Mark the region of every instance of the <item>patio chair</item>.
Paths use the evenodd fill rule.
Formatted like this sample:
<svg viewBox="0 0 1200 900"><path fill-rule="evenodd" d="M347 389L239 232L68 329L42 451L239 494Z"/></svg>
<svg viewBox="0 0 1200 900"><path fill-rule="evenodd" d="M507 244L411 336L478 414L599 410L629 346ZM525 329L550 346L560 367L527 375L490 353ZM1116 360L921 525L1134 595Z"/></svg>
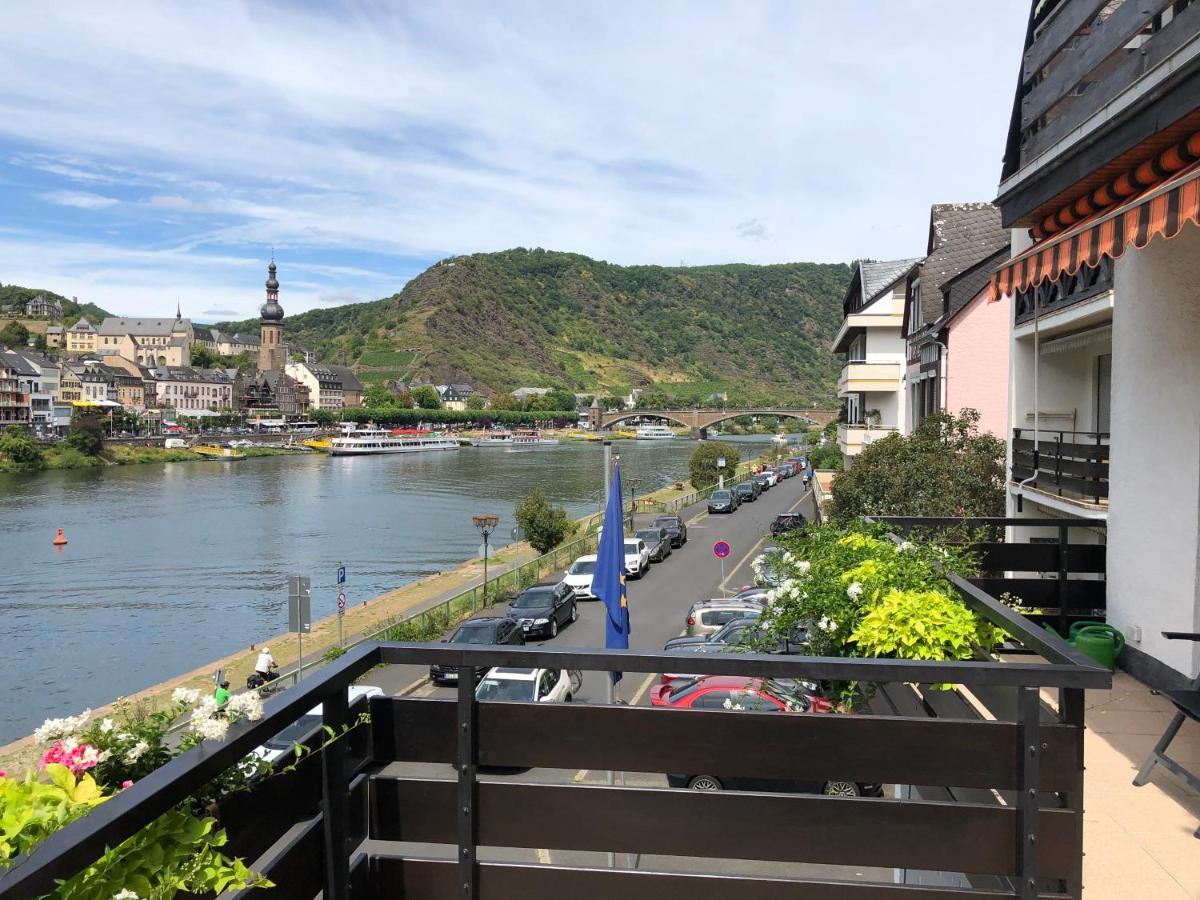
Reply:
<svg viewBox="0 0 1200 900"><path fill-rule="evenodd" d="M1200 791L1200 777L1186 769L1165 753L1186 718L1200 723L1200 674L1184 690L1155 691L1170 700L1178 711L1152 751L1139 770L1132 784L1138 786L1144 785L1148 781L1151 771L1157 763L1162 765L1194 789ZM1200 634L1181 632L1163 632L1164 638L1200 641ZM1200 839L1200 828L1196 829L1194 836Z"/></svg>

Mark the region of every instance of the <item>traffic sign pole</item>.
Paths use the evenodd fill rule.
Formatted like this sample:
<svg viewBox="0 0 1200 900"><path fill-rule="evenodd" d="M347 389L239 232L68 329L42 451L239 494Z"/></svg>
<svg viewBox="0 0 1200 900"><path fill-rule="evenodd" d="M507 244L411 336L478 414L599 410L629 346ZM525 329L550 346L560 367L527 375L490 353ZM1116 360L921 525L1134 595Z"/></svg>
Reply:
<svg viewBox="0 0 1200 900"><path fill-rule="evenodd" d="M727 592L725 586L725 558L731 554L731 546L726 541L720 540L713 544L713 552L720 562L721 578L720 587L723 597Z"/></svg>
<svg viewBox="0 0 1200 900"><path fill-rule="evenodd" d="M346 574L346 568L344 564L339 563L337 571L337 583L338 587L337 606L338 646L340 647L344 646L343 621L345 613L346 603L346 598L345 587L347 579Z"/></svg>

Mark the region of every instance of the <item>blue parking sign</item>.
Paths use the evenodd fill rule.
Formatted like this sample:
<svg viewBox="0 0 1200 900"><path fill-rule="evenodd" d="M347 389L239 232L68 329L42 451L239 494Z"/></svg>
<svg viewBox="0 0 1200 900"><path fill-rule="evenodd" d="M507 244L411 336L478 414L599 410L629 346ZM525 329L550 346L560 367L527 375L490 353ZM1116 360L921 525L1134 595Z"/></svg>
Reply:
<svg viewBox="0 0 1200 900"><path fill-rule="evenodd" d="M340 585L344 584L346 581L346 566L340 566L337 570L337 584Z"/></svg>

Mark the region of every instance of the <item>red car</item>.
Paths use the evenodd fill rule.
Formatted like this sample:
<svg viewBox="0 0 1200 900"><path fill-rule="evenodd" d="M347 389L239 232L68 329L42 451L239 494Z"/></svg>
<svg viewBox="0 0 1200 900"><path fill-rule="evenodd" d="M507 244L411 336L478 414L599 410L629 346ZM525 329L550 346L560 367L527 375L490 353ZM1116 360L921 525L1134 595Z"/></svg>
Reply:
<svg viewBox="0 0 1200 900"><path fill-rule="evenodd" d="M829 700L792 684L764 678L737 676L706 676L698 678L681 680L655 686L651 694L652 706L703 709L731 709L788 712L828 712L833 708Z"/></svg>

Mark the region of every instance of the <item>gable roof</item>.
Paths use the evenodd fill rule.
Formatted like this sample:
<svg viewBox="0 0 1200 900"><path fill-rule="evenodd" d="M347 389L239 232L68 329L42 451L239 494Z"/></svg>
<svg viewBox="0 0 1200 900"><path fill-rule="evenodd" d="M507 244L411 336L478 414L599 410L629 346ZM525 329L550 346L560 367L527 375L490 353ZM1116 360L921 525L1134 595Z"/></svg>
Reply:
<svg viewBox="0 0 1200 900"><path fill-rule="evenodd" d="M989 282L991 275L1009 256L1010 248L1006 247L980 261L944 283L942 287L945 303L942 321L948 321L969 304Z"/></svg>
<svg viewBox="0 0 1200 900"><path fill-rule="evenodd" d="M333 372L337 379L341 384L343 391L349 391L354 392L363 390L363 386L350 368L344 366L332 365L326 367Z"/></svg>
<svg viewBox="0 0 1200 900"><path fill-rule="evenodd" d="M921 257L887 261L881 261L860 263L862 290L864 306L886 289L891 287L915 265L921 262Z"/></svg>
<svg viewBox="0 0 1200 900"><path fill-rule="evenodd" d="M0 350L0 364L20 375L25 376L37 376L40 374L25 356L14 351L6 351Z"/></svg>
<svg viewBox="0 0 1200 900"><path fill-rule="evenodd" d="M129 335L134 336L170 336L175 330L177 323L181 323L185 328L190 324L190 320L139 318L124 318L111 316L104 318L99 327L99 334L109 336Z"/></svg>

